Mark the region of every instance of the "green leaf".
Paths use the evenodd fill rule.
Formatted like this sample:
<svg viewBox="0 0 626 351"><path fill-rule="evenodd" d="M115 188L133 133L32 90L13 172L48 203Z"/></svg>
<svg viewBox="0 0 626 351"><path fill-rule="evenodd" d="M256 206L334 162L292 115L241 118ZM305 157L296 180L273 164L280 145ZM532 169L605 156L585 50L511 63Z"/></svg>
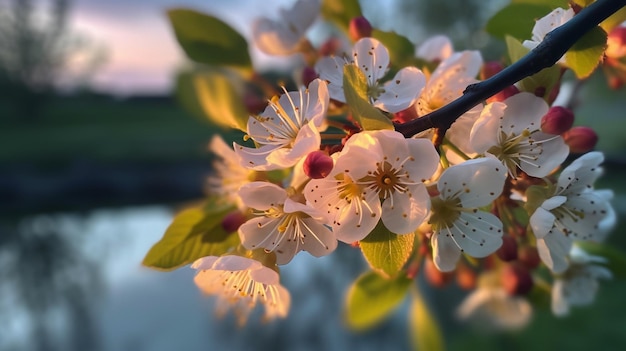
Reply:
<svg viewBox="0 0 626 351"><path fill-rule="evenodd" d="M367 93L368 87L366 78L362 71L355 65L345 65L344 69L343 84L346 101L352 112L353 116L359 123L363 129L367 130L394 129L393 124L386 116L371 104Z"/></svg>
<svg viewBox="0 0 626 351"><path fill-rule="evenodd" d="M546 100L550 99L550 94L554 86L559 82L561 75L561 70L558 64L544 69L537 73L520 81L518 85L521 91L529 92L542 97ZM507 46L508 53L511 63L518 61L530 51L522 45L520 41L510 36L506 36L505 39Z"/></svg>
<svg viewBox="0 0 626 351"><path fill-rule="evenodd" d="M565 55L567 66L573 70L579 80L587 77L592 73L602 60L607 43L607 35L602 28L596 27L588 32L569 49Z"/></svg>
<svg viewBox="0 0 626 351"><path fill-rule="evenodd" d="M341 1L329 0L323 0L321 9L321 13L324 19L334 24L347 34L349 31L349 24L351 20L356 17L362 16L361 9L358 0L345 0Z"/></svg>
<svg viewBox="0 0 626 351"><path fill-rule="evenodd" d="M622 23L622 22L626 21L626 7L623 7L623 8L619 10L609 17L599 25L608 33L615 27Z"/></svg>
<svg viewBox="0 0 626 351"><path fill-rule="evenodd" d="M391 232L380 221L374 230L363 240L359 244L365 258L373 270L386 277L393 277L397 275L409 258L413 250L413 246L415 238L415 234L413 233L398 235Z"/></svg>
<svg viewBox="0 0 626 351"><path fill-rule="evenodd" d="M388 49L391 63L394 67L401 68L407 66L413 65L414 61L415 47L413 43L405 37L394 32L387 32L374 29L371 36L378 40Z"/></svg>
<svg viewBox="0 0 626 351"><path fill-rule="evenodd" d="M412 281L404 276L400 276L394 279L389 280L382 277L374 272L367 272L360 276L348 290L347 299L347 303L346 320L349 327L356 330L363 330L373 326L390 314L403 300L410 286Z"/></svg>
<svg viewBox="0 0 626 351"><path fill-rule="evenodd" d="M551 6L541 3L512 3L499 11L489 20L486 26L486 31L491 34L499 38L503 38L507 35L520 39L527 39L531 37L532 29L535 24L535 20L544 16L552 10Z"/></svg>
<svg viewBox="0 0 626 351"><path fill-rule="evenodd" d="M578 5L584 8L585 7L586 7L595 1L596 0L571 0L574 4Z"/></svg>
<svg viewBox="0 0 626 351"><path fill-rule="evenodd" d="M438 324L435 318L420 294L417 288L413 290L412 297L412 304L409 313L410 334L413 344L417 350L424 351L441 351L445 350L445 345L442 333Z"/></svg>
<svg viewBox="0 0 626 351"><path fill-rule="evenodd" d="M201 117L207 118L217 125L224 127L233 128L246 131L249 115L244 106L242 97L236 88L236 84L243 84L237 76L233 74L228 74L225 70L215 69L208 69L210 70L180 73L177 80L176 94L179 101L188 111Z"/></svg>
<svg viewBox="0 0 626 351"><path fill-rule="evenodd" d="M193 208L185 210L175 217L160 241L155 244L146 255L143 261L143 265L160 270L171 270L190 263L199 258L213 255L217 256L227 252L231 248L239 244L239 237L235 234L225 232L221 225L221 221L226 214L233 210L234 206L219 206L215 205L204 208Z"/></svg>
<svg viewBox="0 0 626 351"><path fill-rule="evenodd" d="M177 40L189 58L196 62L211 65L237 67L251 71L252 65L248 50L248 45L243 36L218 18L188 9L173 9L168 11L168 16L173 27Z"/></svg>
<svg viewBox="0 0 626 351"><path fill-rule="evenodd" d="M587 242L576 242L575 245L580 247L584 251L591 255L603 257L608 261L606 265L612 273L614 277L622 279L626 278L626 253L612 246L603 243Z"/></svg>

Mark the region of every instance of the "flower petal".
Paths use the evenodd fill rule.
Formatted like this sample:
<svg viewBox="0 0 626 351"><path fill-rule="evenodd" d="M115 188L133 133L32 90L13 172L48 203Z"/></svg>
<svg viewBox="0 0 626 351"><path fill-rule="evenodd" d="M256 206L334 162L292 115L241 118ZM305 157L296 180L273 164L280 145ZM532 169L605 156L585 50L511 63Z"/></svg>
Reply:
<svg viewBox="0 0 626 351"><path fill-rule="evenodd" d="M530 176L541 178L546 176L563 163L569 154L569 148L561 136L548 134L540 132L533 132L530 137L534 141L530 148L532 150L537 148L536 144L540 144L540 152L533 154L531 151L528 156L534 156L538 158L534 161L528 157L520 157L519 167Z"/></svg>
<svg viewBox="0 0 626 351"><path fill-rule="evenodd" d="M555 222L556 218L552 213L542 207L538 207L535 212L531 216L529 222L530 225L536 238L544 238L553 227Z"/></svg>
<svg viewBox="0 0 626 351"><path fill-rule="evenodd" d="M284 203L287 198L287 192L282 188L272 183L266 182L252 182L242 186L239 191L239 195L246 206L259 210L266 210Z"/></svg>
<svg viewBox="0 0 626 351"><path fill-rule="evenodd" d="M525 92L521 92L504 100L503 103L507 106L500 122L501 130L508 135L512 133L519 136L524 130L535 131L541 129L541 119L547 112L549 108L547 104L543 99L538 97L533 94Z"/></svg>
<svg viewBox="0 0 626 351"><path fill-rule="evenodd" d="M384 45L374 38L365 37L356 42L353 48L353 56L354 64L362 70L368 82L368 86L374 86L380 78L382 78L386 72L389 65L389 55L387 50Z"/></svg>
<svg viewBox="0 0 626 351"><path fill-rule="evenodd" d="M443 272L449 272L454 270L461 255L461 250L457 245L450 235L450 233L444 233L443 231L434 233L431 239L431 243L433 250L433 261L438 269Z"/></svg>
<svg viewBox="0 0 626 351"><path fill-rule="evenodd" d="M382 205L382 220L385 227L395 234L406 234L414 232L422 223L430 211L430 198L424 184L420 184L411 188L410 193L394 193L391 198L386 198Z"/></svg>
<svg viewBox="0 0 626 351"><path fill-rule="evenodd" d="M460 247L470 256L479 258L487 256L494 252L502 246L502 224L499 218L492 214L483 211L479 211L475 213L462 212L455 224L457 230L453 234L453 238Z"/></svg>
<svg viewBox="0 0 626 351"><path fill-rule="evenodd" d="M486 157L467 161L461 164L453 166L445 170L438 181L437 186L442 198L447 199L457 197L461 202L464 208L469 208L480 207L486 205L497 198L502 191L506 177L506 169L497 159L490 157Z"/></svg>
<svg viewBox="0 0 626 351"><path fill-rule="evenodd" d="M422 43L416 50L415 54L416 56L428 61L441 61L447 58L452 55L453 51L453 46L451 40L447 36L443 35L436 35L429 38Z"/></svg>
<svg viewBox="0 0 626 351"><path fill-rule="evenodd" d="M321 257L329 254L335 250L337 246L337 240L335 236L329 228L312 218L303 218L301 225L307 230L307 236L302 245L301 249L306 251L316 257Z"/></svg>
<svg viewBox="0 0 626 351"><path fill-rule="evenodd" d="M470 142L473 148L479 153L484 153L491 147L498 144L498 136L501 118L504 114L505 109L507 108L506 104L499 102L493 102L485 106L481 112L479 117L472 128L470 134Z"/></svg>
<svg viewBox="0 0 626 351"><path fill-rule="evenodd" d="M406 109L412 105L425 86L426 82L424 74L418 69L414 67L406 67L397 72L393 80L386 82L383 86L385 92L376 99L374 106L388 112L393 113L399 112Z"/></svg>
<svg viewBox="0 0 626 351"><path fill-rule="evenodd" d="M563 273L568 268L569 264L566 258L572 246L572 240L561 233L551 231L543 238L537 238L537 247L540 258L549 269L556 274Z"/></svg>
<svg viewBox="0 0 626 351"><path fill-rule="evenodd" d="M328 83L328 90L331 98L337 101L346 102L345 96L343 90L343 73L344 65L347 64L346 59L335 57L323 57L318 60L315 66L315 70L319 73L320 78Z"/></svg>

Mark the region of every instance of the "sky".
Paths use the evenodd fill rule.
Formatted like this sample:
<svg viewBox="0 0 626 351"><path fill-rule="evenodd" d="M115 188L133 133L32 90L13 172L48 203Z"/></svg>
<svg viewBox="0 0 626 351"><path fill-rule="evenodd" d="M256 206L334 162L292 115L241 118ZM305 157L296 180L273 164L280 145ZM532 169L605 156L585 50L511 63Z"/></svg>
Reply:
<svg viewBox="0 0 626 351"><path fill-rule="evenodd" d="M270 2L254 0L136 0L132 1L118 0L74 0L70 21L70 25L74 32L88 40L92 48L104 54L102 62L88 80L95 89L120 95L162 93L167 93L171 87L175 72L187 62L183 52L178 45L166 17L167 9L181 7L191 8L215 15L230 24L249 39L251 22L257 17L263 16L273 18L277 16L279 8L289 6L294 0L274 0ZM84 71L86 59L84 54L73 59L70 76L75 77ZM253 49L252 54L255 64L266 65L272 62L268 57Z"/></svg>

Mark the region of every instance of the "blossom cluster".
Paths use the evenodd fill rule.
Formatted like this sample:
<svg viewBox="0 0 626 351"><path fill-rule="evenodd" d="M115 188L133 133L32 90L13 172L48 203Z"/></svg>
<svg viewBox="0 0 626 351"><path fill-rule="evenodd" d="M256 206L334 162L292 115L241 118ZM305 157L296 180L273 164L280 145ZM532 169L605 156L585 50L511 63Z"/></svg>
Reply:
<svg viewBox="0 0 626 351"><path fill-rule="evenodd" d="M460 316L469 316L492 303L508 305L511 312L491 317L502 327L523 325L531 310L526 296L535 285L551 284L553 312L563 316L571 305L590 303L597 288L597 279L611 277L602 258L588 255L576 244L581 241L603 242L615 221L610 191L594 189L594 183L602 173L603 154L581 145L580 138L568 137L573 118L570 110L550 105L553 100L515 86L464 113L446 130L427 130L409 138L392 129L366 129L354 115L345 66L355 66L366 80L365 101L389 120L389 126L421 118L460 97L467 86L477 82L492 63L485 63L478 51L455 51L446 36L436 36L415 47L415 54L423 66L394 67L387 47L372 35L362 17L355 24L352 47L328 56L320 50L309 68L316 78L303 81L302 88L273 97L262 112L249 116L244 140L229 146L216 136L210 147L219 157L209 184L210 191L236 207L236 216L226 216L223 224L237 233L241 246L218 257L202 257L192 267L198 270L195 282L205 293L217 295L232 306L243 321L257 303L265 306L266 318L285 317L290 306L289 293L280 285L278 266L287 264L303 250L316 257L332 254L340 242L356 246L380 227L394 236L415 235L421 247L411 251L404 269L398 273L413 277L424 267L434 264L435 270L422 270L434 282L437 275L450 277L461 271L472 276L466 287L473 290L459 310ZM300 0L278 20L262 19L254 26L254 39L260 49L273 55L289 55L313 48L304 35L317 14L311 6L318 2ZM526 46L535 48L549 30L574 17L573 11L561 9L538 21Z"/></svg>

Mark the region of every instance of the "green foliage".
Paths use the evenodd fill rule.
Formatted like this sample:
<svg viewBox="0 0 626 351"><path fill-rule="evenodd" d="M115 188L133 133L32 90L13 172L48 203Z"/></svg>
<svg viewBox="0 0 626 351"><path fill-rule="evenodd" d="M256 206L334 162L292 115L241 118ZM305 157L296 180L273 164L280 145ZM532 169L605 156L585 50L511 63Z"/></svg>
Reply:
<svg viewBox="0 0 626 351"><path fill-rule="evenodd" d="M237 84L243 84L239 77L222 69L210 69L206 70L180 73L177 79L176 92L177 97L180 102L187 110L196 115L207 118L212 122L219 126L238 129L245 132L249 115L243 105L243 98L236 88Z"/></svg>
<svg viewBox="0 0 626 351"><path fill-rule="evenodd" d="M349 30L349 24L351 19L357 17L362 16L361 9L358 0L345 0L341 1L329 0L323 0L321 9L321 13L324 19L334 24L341 29L347 34Z"/></svg>
<svg viewBox="0 0 626 351"><path fill-rule="evenodd" d="M622 22L626 21L626 7L623 7L623 8L617 11L617 12L610 16L604 21L599 25L608 33L615 27L622 23Z"/></svg>
<svg viewBox="0 0 626 351"><path fill-rule="evenodd" d="M223 254L240 242L238 236L232 233L228 233L222 228L221 223L225 215L235 208L230 205L221 205L213 201L203 208L190 208L178 214L167 229L162 239L151 248L143 260L143 265L160 270L171 270L190 263L201 257Z"/></svg>
<svg viewBox="0 0 626 351"><path fill-rule="evenodd" d="M587 33L568 50L565 56L567 65L574 71L578 79L582 79L586 78L592 73L602 60L607 43L607 35L602 28L596 27Z"/></svg>
<svg viewBox="0 0 626 351"><path fill-rule="evenodd" d="M349 327L356 330L363 330L372 327L391 313L403 300L410 286L412 281L403 275L399 276L394 279L386 279L374 272L368 272L361 275L348 290L347 299L347 306L346 320Z"/></svg>
<svg viewBox="0 0 626 351"><path fill-rule="evenodd" d="M248 50L248 45L244 37L218 18L187 9L173 9L168 11L168 16L173 27L177 40L189 58L196 62L211 65L237 67L248 71L252 71L252 65Z"/></svg>
<svg viewBox="0 0 626 351"><path fill-rule="evenodd" d="M520 39L529 39L536 19L544 16L552 10L552 7L547 3L537 1L532 3L522 2L515 2L505 7L495 14L488 22L486 26L486 31L491 34L499 38L504 38L508 35Z"/></svg>
<svg viewBox="0 0 626 351"><path fill-rule="evenodd" d="M578 246L586 252L591 255L599 256L605 258L607 261L606 265L612 273L614 277L622 279L626 278L626 253L612 246L606 244L593 242L576 242L575 246Z"/></svg>
<svg viewBox="0 0 626 351"><path fill-rule="evenodd" d="M595 1L596 0L571 0L574 4L578 5L584 8L585 7L586 7Z"/></svg>
<svg viewBox="0 0 626 351"><path fill-rule="evenodd" d="M532 93L536 95L540 90L544 92L542 97L547 100L549 98L552 88L559 82L561 75L561 70L558 64L544 69L537 73L520 81L519 86L520 90ZM527 54L530 51L522 45L520 41L510 36L506 36L505 39L507 46L508 53L511 64L517 61Z"/></svg>
<svg viewBox="0 0 626 351"><path fill-rule="evenodd" d="M398 274L412 253L415 237L414 233L399 235L390 232L380 221L376 227L364 240L360 241L360 247L365 258L373 270L385 277L393 277Z"/></svg>
<svg viewBox="0 0 626 351"><path fill-rule="evenodd" d="M344 65L343 86L347 104L350 106L353 116L364 130L394 129L392 122L380 111L371 104L368 94L368 86L366 78L362 71L356 65Z"/></svg>
<svg viewBox="0 0 626 351"><path fill-rule="evenodd" d="M410 333L412 342L416 350L423 351L441 351L445 350L445 345L442 333L438 323L417 289L416 288L412 294L412 303L409 313Z"/></svg>
<svg viewBox="0 0 626 351"><path fill-rule="evenodd" d="M526 190L526 194L527 200L524 207L528 215L532 215L543 203L549 196L547 187L536 185L532 185Z"/></svg>
<svg viewBox="0 0 626 351"><path fill-rule="evenodd" d="M414 56L415 50L414 44L405 37L394 32L387 32L374 29L371 36L380 41L389 51L390 61L393 66L400 68L413 65L415 60Z"/></svg>

